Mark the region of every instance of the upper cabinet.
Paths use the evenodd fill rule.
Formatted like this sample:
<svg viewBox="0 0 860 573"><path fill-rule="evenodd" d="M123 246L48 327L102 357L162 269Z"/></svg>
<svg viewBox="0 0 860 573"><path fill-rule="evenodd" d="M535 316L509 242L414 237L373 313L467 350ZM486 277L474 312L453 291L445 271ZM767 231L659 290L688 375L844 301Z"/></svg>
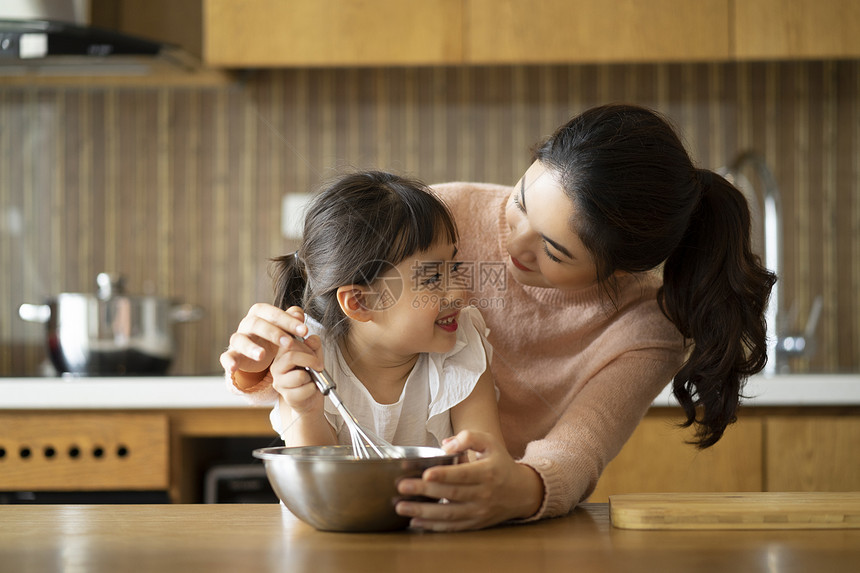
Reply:
<svg viewBox="0 0 860 573"><path fill-rule="evenodd" d="M206 62L216 66L239 67L308 66L420 65L459 62L462 58L462 13L460 0L422 0L418 2L405 2L401 0L315 0L311 1L259 0L252 2L238 2L234 0L206 0L203 14L206 34L203 43L203 52Z"/></svg>
<svg viewBox="0 0 860 573"><path fill-rule="evenodd" d="M423 0L419 2L392 0L93 0L94 11L99 5L104 23L123 31L179 45L212 68L538 64L557 63L677 62L860 57L860 1L851 0L542 0Z"/></svg>
<svg viewBox="0 0 860 573"><path fill-rule="evenodd" d="M756 0L748 1L736 0L734 4L735 52L736 58L741 60L792 59L828 59L855 58L860 56L860 3L856 0Z"/></svg>
<svg viewBox="0 0 860 573"><path fill-rule="evenodd" d="M536 2L521 0L465 0L466 17L465 62L474 64L545 63L656 62L725 60L730 57L728 0L620 0L543 0Z"/></svg>

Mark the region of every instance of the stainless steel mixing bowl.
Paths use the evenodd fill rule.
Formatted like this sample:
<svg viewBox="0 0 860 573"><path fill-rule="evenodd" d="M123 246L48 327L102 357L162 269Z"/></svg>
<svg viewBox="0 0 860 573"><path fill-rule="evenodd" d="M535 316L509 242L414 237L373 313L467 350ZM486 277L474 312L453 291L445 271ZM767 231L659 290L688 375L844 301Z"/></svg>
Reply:
<svg viewBox="0 0 860 573"><path fill-rule="evenodd" d="M406 498L396 492L396 484L402 478L420 476L425 469L431 466L453 464L457 458L456 454L449 455L439 448L390 446L401 454L402 458L387 458L356 459L353 455L351 446L315 446L311 447L274 447L254 450L253 455L263 460L269 481L275 492L288 509L300 519L319 530L353 532L386 531L407 528L410 519L396 514L394 507L397 501Z"/></svg>

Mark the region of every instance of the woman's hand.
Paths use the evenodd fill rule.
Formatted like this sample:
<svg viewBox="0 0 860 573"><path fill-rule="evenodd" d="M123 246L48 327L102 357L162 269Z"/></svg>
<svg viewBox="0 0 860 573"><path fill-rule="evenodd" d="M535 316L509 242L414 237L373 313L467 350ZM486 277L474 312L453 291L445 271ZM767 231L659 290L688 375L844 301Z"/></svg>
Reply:
<svg viewBox="0 0 860 573"><path fill-rule="evenodd" d="M412 517L410 526L435 531L454 531L485 528L512 519L529 517L537 512L543 502L543 483L539 475L529 466L515 462L500 441L489 434L466 430L444 441L442 446L448 453L473 451L477 454L476 461L448 466L438 466L427 469L420 479L405 479L398 483L398 492L403 495L421 495L438 499L445 499L444 503L401 501L396 504L397 514Z"/></svg>
<svg viewBox="0 0 860 573"><path fill-rule="evenodd" d="M300 307L291 307L285 311L273 305L258 303L251 307L246 316L242 319L236 332L231 335L229 348L220 356L221 364L227 373L234 377L238 385L247 387L260 380L275 358L280 348L286 346L292 338L291 333L303 338L309 332L304 322L304 313ZM240 372L247 373L263 373L249 380L235 375Z"/></svg>

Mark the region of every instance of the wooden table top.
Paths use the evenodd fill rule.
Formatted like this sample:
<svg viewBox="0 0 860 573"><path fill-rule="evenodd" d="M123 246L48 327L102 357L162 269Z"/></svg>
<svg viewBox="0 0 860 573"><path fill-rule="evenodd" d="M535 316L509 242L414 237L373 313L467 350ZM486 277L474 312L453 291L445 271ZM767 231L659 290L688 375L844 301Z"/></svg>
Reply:
<svg viewBox="0 0 860 573"><path fill-rule="evenodd" d="M379 534L319 532L296 519L289 511L276 504L176 505L0 505L0 571L21 572L85 571L89 573L128 571L160 573L274 571L326 573L348 571L430 573L477 572L484 571L525 573L534 571L623 572L793 572L826 571L830 573L860 571L860 530L648 531L612 528L607 504L585 504L566 517L531 524L493 528L475 532L440 534L407 531Z"/></svg>

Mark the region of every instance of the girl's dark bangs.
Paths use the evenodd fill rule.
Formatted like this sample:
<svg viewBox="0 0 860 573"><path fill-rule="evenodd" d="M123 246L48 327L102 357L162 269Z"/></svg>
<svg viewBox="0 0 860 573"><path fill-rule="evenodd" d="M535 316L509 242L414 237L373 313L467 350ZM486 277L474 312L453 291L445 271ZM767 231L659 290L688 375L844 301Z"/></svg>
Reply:
<svg viewBox="0 0 860 573"><path fill-rule="evenodd" d="M413 210L405 214L400 222L396 240L393 243L389 253L389 262L395 266L407 257L419 252L428 250L437 242L444 239L451 243L456 244L458 240L458 233L455 223L445 207L437 203L437 199L433 198L427 208L417 211Z"/></svg>

